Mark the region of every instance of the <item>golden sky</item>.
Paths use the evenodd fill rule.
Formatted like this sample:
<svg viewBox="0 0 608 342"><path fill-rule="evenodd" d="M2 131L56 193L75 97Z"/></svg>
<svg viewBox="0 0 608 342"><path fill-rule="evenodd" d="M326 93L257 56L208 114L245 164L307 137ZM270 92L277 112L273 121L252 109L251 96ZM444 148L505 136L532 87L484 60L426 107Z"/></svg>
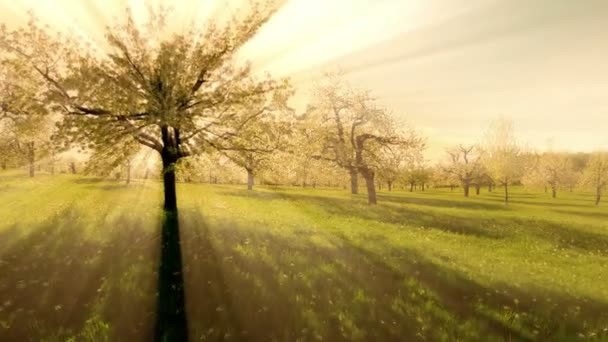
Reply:
<svg viewBox="0 0 608 342"><path fill-rule="evenodd" d="M255 67L275 74L292 76L299 89L296 103L302 105L306 102L308 83L324 70L338 67L346 71L349 79L357 85L372 89L381 102L393 110L396 115L424 131L429 137L428 158L436 159L449 144L474 142L480 138L490 121L501 115L514 120L518 136L532 147L590 151L599 148L608 148L608 0L466 0L290 0L241 53L244 57L253 61ZM126 6L132 7L138 15L145 15L146 4L168 4L172 6L176 25L187 25L191 22L204 23L207 18L220 16L242 6L243 0L230 1L212 0L149 1L139 0L0 0L0 20L10 25L23 22L27 17L26 10L30 8L53 27L75 30L93 40L101 39L104 26L121 16Z"/></svg>

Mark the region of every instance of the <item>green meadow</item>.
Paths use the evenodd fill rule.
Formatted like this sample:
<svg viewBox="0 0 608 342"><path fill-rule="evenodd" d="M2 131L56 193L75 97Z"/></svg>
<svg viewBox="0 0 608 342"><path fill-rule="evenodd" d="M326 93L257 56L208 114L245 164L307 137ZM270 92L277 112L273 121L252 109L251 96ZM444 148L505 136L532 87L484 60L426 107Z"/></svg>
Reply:
<svg viewBox="0 0 608 342"><path fill-rule="evenodd" d="M234 185L178 184L179 221L188 331L192 341L545 341L608 340L608 204L594 206L592 193L560 192L555 200L546 193L514 188L509 206L502 204L502 193L485 191L466 200L459 191L430 189L424 192L379 191L377 206L368 206L366 195L351 195L344 189L255 186L253 191ZM20 172L0 173L0 341L149 341L154 335L162 206L162 183L138 180L130 184L70 175L42 175L30 178Z"/></svg>

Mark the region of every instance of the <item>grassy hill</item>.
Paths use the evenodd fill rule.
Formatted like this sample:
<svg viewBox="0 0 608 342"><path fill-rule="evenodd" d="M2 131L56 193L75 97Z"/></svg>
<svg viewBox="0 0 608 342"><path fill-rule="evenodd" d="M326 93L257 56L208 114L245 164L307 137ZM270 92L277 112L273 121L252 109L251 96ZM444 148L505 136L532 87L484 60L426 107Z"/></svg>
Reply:
<svg viewBox="0 0 608 342"><path fill-rule="evenodd" d="M510 206L502 205L501 193L486 193L466 199L458 191L380 192L378 207L368 207L365 194L353 196L340 189L315 189L258 187L249 193L241 186L178 184L178 195L188 327L192 340L321 341L463 340L467 341L608 339L608 205L594 206L592 194L562 192L553 200L549 194L514 189ZM154 329L161 210L161 183L137 181L132 185L70 175L41 175L31 179L16 173L1 173L0 184L0 340L97 341L150 340Z"/></svg>

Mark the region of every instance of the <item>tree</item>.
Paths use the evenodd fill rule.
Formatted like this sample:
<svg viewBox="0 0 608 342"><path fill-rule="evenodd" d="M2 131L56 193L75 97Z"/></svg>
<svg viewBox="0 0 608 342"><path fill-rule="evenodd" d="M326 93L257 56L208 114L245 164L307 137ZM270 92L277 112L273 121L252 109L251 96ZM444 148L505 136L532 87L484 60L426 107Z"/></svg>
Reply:
<svg viewBox="0 0 608 342"><path fill-rule="evenodd" d="M96 150L90 152L84 171L85 174L94 174L100 176L108 176L114 173L118 169L123 168L125 164L130 162L134 157L142 148L141 144L127 137L123 137L123 141L117 141L114 145L110 145L102 149L100 145ZM75 162L73 156L67 161L71 164Z"/></svg>
<svg viewBox="0 0 608 342"><path fill-rule="evenodd" d="M221 27L214 23L208 25L201 31L193 29L185 33L168 34L166 12L150 12L150 19L143 30L138 27L129 12L125 23L108 28L106 35L110 52L101 53L89 46L67 38L53 36L32 19L26 28L3 33L0 43L11 64L36 76L40 87L46 87L46 98L65 114L61 124L62 135L70 143L84 145L92 150L103 149L126 136L140 144L158 152L161 158L164 189L164 209L171 211L178 209L175 187L175 164L182 158L203 152L208 144L227 144L255 119L255 113L245 110L253 105L260 107L267 94L281 91L287 87L287 80L276 81L268 77L260 80L252 75L249 65L237 67L234 61L235 54L273 14L277 7L269 3L262 5L254 3L250 13L244 17L234 17Z"/></svg>
<svg viewBox="0 0 608 342"><path fill-rule="evenodd" d="M420 149L413 149L406 146L396 146L384 149L379 158L378 176L380 180L386 182L388 191L392 191L395 182L405 174L409 168L419 162L422 158Z"/></svg>
<svg viewBox="0 0 608 342"><path fill-rule="evenodd" d="M4 132L0 132L0 169L5 170L10 167L11 164L13 164L16 158L15 149L16 151L14 140Z"/></svg>
<svg viewBox="0 0 608 342"><path fill-rule="evenodd" d="M3 60L0 64L0 122L3 127L3 144L8 153L14 157L24 159L29 167L29 177L35 177L35 165L39 152L44 151L50 135L49 109L45 103L44 96L36 86L35 80L28 73L23 73L19 65L10 60Z"/></svg>
<svg viewBox="0 0 608 342"><path fill-rule="evenodd" d="M247 127L232 144L233 146L225 148L214 144L215 147L236 164L245 169L247 173L247 189L252 191L254 183L254 176L259 169L267 162L271 153L280 148L282 134L287 133L288 127L286 123L279 122L271 117L266 117Z"/></svg>
<svg viewBox="0 0 608 342"><path fill-rule="evenodd" d="M134 140L129 139L125 139L124 143L108 146L104 149L99 148L91 152L84 168L84 174L92 174L104 177L112 175L116 175L116 180L120 179L122 174L124 174L127 185L131 182L131 173L133 160L138 153L142 150L142 146ZM76 173L76 159L73 154L68 160L69 168L72 174Z"/></svg>
<svg viewBox="0 0 608 342"><path fill-rule="evenodd" d="M351 193L358 194L358 176L359 172L356 165L354 131L363 124L356 123L352 108L353 104L352 100L353 92L338 74L327 73L313 90L313 101L308 107L304 116L309 126L315 128L315 137L322 142L321 155L314 155L318 158L324 158L335 163L349 173Z"/></svg>
<svg viewBox="0 0 608 342"><path fill-rule="evenodd" d="M484 160L484 165L490 177L498 184L504 187L504 203L508 205L509 197L508 188L522 176L525 172L524 168L525 164L522 157L522 151L517 142L514 136L512 122L502 119L491 124L486 136L485 148L486 154Z"/></svg>
<svg viewBox="0 0 608 342"><path fill-rule="evenodd" d="M569 189L570 192L573 192L574 188L579 184L582 176L582 171L577 171L573 169L569 169L563 174L562 179L562 185Z"/></svg>
<svg viewBox="0 0 608 342"><path fill-rule="evenodd" d="M12 122L9 122L0 120L0 169L5 170L12 166L17 166L19 163L19 158L20 154L18 151L18 142L14 134L12 127Z"/></svg>
<svg viewBox="0 0 608 342"><path fill-rule="evenodd" d="M457 185L460 184L460 180L452 173L447 173L439 163L432 170L428 170L431 172L430 178L435 188L449 187L452 192Z"/></svg>
<svg viewBox="0 0 608 342"><path fill-rule="evenodd" d="M604 152L597 152L592 154L583 172L581 183L584 185L592 186L595 191L595 205L599 205L603 192L608 184L608 153Z"/></svg>
<svg viewBox="0 0 608 342"><path fill-rule="evenodd" d="M558 189L565 186L569 187L573 187L576 182L577 176L573 169L573 165L568 154L564 153L550 152L546 152L542 154L526 154L527 159L530 161L526 174L522 177L522 182L527 185L545 186L545 192L549 187L552 193L552 197L556 198Z"/></svg>
<svg viewBox="0 0 608 342"><path fill-rule="evenodd" d="M283 156L286 164L293 164L294 171L297 183L304 187L310 184L315 184L319 177L319 173L322 172L329 161L319 158L319 152L323 147L323 135L322 131L318 129L315 119L318 119L308 112L300 116L296 116L290 138L287 144L286 150L287 154Z"/></svg>
<svg viewBox="0 0 608 342"><path fill-rule="evenodd" d="M552 197L556 198L558 187L566 184L566 177L572 168L568 158L565 154L563 154L552 152L548 152L541 155L539 166L538 166L540 174L544 182L549 185L552 191Z"/></svg>
<svg viewBox="0 0 608 342"><path fill-rule="evenodd" d="M177 164L178 171L178 180L185 182L205 182L211 184L233 184L242 183L241 171L241 167L235 164L223 154L218 151L211 150L210 153L198 155L189 158L183 159Z"/></svg>
<svg viewBox="0 0 608 342"><path fill-rule="evenodd" d="M407 175L410 182L410 191L413 191L416 184L420 185L420 190L425 192L426 187L432 178L432 170L427 167L420 161L415 163L413 168L411 170Z"/></svg>
<svg viewBox="0 0 608 342"><path fill-rule="evenodd" d="M164 194L161 254L159 270L159 314L157 320L158 340L184 340L186 335L179 237L176 185L176 165L181 159L206 152L211 145L229 146L244 128L257 119L248 108L262 108L267 100L288 87L288 80L275 80L268 76L261 78L254 75L249 64L237 65L235 56L239 49L251 39L279 6L267 2L262 5L254 2L248 14L234 17L221 24L198 25L185 32L170 33L166 11L150 11L150 19L140 29L129 12L124 23L107 28L106 35L107 51L102 51L89 44L84 44L68 37L53 35L33 20L26 27L7 32L5 27L0 28L0 58L35 81L34 94L44 94L44 102L63 115L58 136L69 145L77 145L92 151L102 150L128 139L157 152L161 159Z"/></svg>
<svg viewBox="0 0 608 342"><path fill-rule="evenodd" d="M376 102L367 91L358 90L347 86L339 76L334 74L327 74L321 83L316 86L314 92L313 104L308 109L306 115L312 117L320 131L319 135L323 142L323 148L319 157L331 161L348 172L351 179L351 193L356 194L358 190L358 173L362 176L366 183L369 205L377 204L375 184L375 176L380 155L382 150L399 145L414 149L421 149L424 145L422 139L412 130L400 132L396 129L396 125L387 111L377 106Z"/></svg>
<svg viewBox="0 0 608 342"><path fill-rule="evenodd" d="M481 152L478 147L474 145L467 146L459 145L456 147L451 148L446 151L449 157L448 164L442 167L445 172L453 175L457 179L458 179L463 189L465 197L469 197L469 190L471 185L482 176Z"/></svg>
<svg viewBox="0 0 608 342"><path fill-rule="evenodd" d="M400 177L403 183L409 185L409 191L413 192L417 184L421 185L421 190L424 191L424 188L431 178L430 170L423 165L421 161L417 161L409 165L405 171L406 172L401 173Z"/></svg>

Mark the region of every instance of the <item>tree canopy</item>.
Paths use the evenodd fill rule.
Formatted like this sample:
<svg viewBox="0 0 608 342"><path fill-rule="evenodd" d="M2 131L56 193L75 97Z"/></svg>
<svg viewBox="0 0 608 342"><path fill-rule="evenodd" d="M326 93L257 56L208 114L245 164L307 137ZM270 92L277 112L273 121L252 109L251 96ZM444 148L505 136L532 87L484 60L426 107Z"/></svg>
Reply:
<svg viewBox="0 0 608 342"><path fill-rule="evenodd" d="M53 35L35 20L31 20L27 27L9 31L3 26L1 44L5 58L3 62L33 81L32 86L20 92L28 107L36 104L35 97L42 94L46 104L65 115L60 123L60 137L69 145L79 145L94 151L105 150L111 145L128 144L129 139L157 151L163 160L165 191L165 208L176 209L174 167L178 159L200 153L209 147L220 146L225 147L262 113L286 102L290 94L288 81L255 76L249 64L237 65L234 55L266 22L278 7L272 3L254 3L246 16L235 16L223 25L213 23L184 32L168 33L166 11L151 11L149 21L142 27L137 26L129 10L125 22L107 28L106 39L108 50L103 51L69 37Z"/></svg>

